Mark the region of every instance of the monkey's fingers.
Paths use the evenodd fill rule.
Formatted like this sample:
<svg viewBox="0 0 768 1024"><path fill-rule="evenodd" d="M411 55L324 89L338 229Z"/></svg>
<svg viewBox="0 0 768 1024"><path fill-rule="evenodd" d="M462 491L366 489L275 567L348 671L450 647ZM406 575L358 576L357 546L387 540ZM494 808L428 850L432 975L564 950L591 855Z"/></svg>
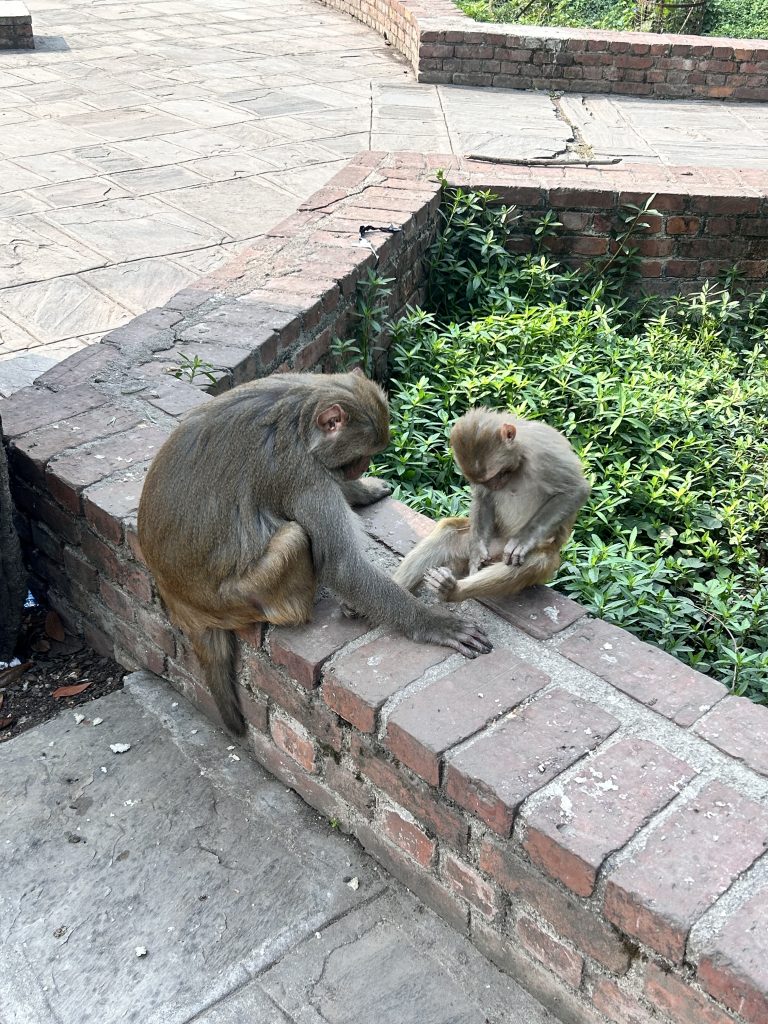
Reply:
<svg viewBox="0 0 768 1024"><path fill-rule="evenodd" d="M426 571L424 575L424 582L428 587L434 591L439 599L444 601L448 599L453 592L456 586L456 580L454 574L446 567L436 567Z"/></svg>

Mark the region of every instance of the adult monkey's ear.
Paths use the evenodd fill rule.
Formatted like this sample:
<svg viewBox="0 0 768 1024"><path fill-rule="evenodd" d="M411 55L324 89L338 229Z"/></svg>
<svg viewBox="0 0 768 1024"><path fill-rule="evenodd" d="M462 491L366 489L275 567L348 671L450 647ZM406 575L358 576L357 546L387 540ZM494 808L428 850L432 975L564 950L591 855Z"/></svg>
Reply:
<svg viewBox="0 0 768 1024"><path fill-rule="evenodd" d="M347 424L349 419L348 415L339 404L335 404L318 413L316 420L316 425L321 431L327 435L331 435L338 434Z"/></svg>
<svg viewBox="0 0 768 1024"><path fill-rule="evenodd" d="M502 424L500 428L500 436L502 441L506 443L511 443L515 439L517 431L514 424L508 422Z"/></svg>

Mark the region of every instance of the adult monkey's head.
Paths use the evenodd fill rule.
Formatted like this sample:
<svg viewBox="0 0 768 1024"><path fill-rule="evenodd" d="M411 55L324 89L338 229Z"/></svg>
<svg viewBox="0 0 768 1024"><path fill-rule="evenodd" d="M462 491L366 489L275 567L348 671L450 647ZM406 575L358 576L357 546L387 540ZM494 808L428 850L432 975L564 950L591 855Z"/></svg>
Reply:
<svg viewBox="0 0 768 1024"><path fill-rule="evenodd" d="M325 468L343 479L351 480L359 478L367 471L371 458L386 448L389 441L389 412L386 398L381 388L358 371L347 374L331 375L320 379L309 445L310 451Z"/></svg>

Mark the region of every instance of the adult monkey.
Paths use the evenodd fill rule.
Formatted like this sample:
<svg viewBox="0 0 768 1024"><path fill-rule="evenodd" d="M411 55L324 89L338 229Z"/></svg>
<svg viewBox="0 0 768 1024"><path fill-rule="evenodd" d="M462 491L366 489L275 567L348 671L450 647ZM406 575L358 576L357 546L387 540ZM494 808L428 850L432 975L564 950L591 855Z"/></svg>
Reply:
<svg viewBox="0 0 768 1024"><path fill-rule="evenodd" d="M172 618L189 635L226 726L238 735L246 731L234 675L236 643L233 631L255 622L298 624L310 620L318 580L374 624L387 625L414 640L446 645L471 658L492 648L483 629L440 608L420 603L374 566L363 553L359 527L349 505L367 505L389 494L389 486L374 478L360 480L373 455L385 449L389 438L389 412L382 390L360 373L327 375L279 374L239 386L191 412L161 447L147 475L139 507L138 531L141 548Z"/></svg>

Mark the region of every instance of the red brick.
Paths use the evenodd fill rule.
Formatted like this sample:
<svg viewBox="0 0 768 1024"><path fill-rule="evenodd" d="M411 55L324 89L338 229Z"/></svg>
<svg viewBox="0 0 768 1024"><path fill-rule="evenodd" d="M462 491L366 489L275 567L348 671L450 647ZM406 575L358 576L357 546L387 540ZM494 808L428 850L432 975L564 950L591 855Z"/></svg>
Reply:
<svg viewBox="0 0 768 1024"><path fill-rule="evenodd" d="M605 1014L608 1019L616 1024L651 1024L658 1018L652 1018L649 1010L632 994L623 990L612 980L602 977L596 977L592 985L591 1001L596 1008Z"/></svg>
<svg viewBox="0 0 768 1024"><path fill-rule="evenodd" d="M142 608L136 608L136 620L139 631L147 636L153 644L171 657L175 657L176 651L176 644L174 631L167 619L153 611Z"/></svg>
<svg viewBox="0 0 768 1024"><path fill-rule="evenodd" d="M519 659L507 649L499 648L483 658L466 664L402 702L390 716L387 727L386 742L393 755L434 786L438 785L442 756L445 751L480 730L492 720L505 713L550 681L548 676Z"/></svg>
<svg viewBox="0 0 768 1024"><path fill-rule="evenodd" d="M567 658L592 672L658 713L682 726L689 726L727 693L724 686L679 662L671 656L648 644L641 642L625 631L599 620L591 620L580 625L574 633L557 644L558 650Z"/></svg>
<svg viewBox="0 0 768 1024"><path fill-rule="evenodd" d="M605 895L605 915L622 929L674 962L682 962L689 929L728 887L768 847L768 809L718 782L712 782L695 797L676 809L652 830L643 849L609 875Z"/></svg>
<svg viewBox="0 0 768 1024"><path fill-rule="evenodd" d="M609 191L567 188L553 188L550 192L550 203L553 208L579 209L584 208L613 209L615 202L614 194Z"/></svg>
<svg viewBox="0 0 768 1024"><path fill-rule="evenodd" d="M493 887L473 868L461 861L450 853L444 853L441 858L440 867L442 876L451 889L478 909L486 918L492 919L497 916L500 908L498 899Z"/></svg>
<svg viewBox="0 0 768 1024"><path fill-rule="evenodd" d="M625 943L613 927L570 895L562 891L553 883L543 878L508 847L489 839L483 839L480 850L480 868L496 880L507 893L522 901L551 927L554 932L568 941L581 951L617 975L627 972L630 961Z"/></svg>
<svg viewBox="0 0 768 1024"><path fill-rule="evenodd" d="M102 579L100 583L99 590L101 597L107 607L116 615L120 618L128 622L133 622L133 607L129 599L118 589Z"/></svg>
<svg viewBox="0 0 768 1024"><path fill-rule="evenodd" d="M368 853L381 863L388 872L396 877L409 889L456 929L464 935L468 929L468 911L465 903L457 898L432 876L401 851L384 840L379 831L368 824L358 825L354 830L356 836Z"/></svg>
<svg viewBox="0 0 768 1024"><path fill-rule="evenodd" d="M112 477L87 489L83 495L83 508L86 520L105 538L115 543L121 543L124 530L123 521L137 510L145 476L150 463L146 462L136 465L130 470Z"/></svg>
<svg viewBox="0 0 768 1024"><path fill-rule="evenodd" d="M92 564L105 576L109 579L116 581L120 579L123 571L122 565L115 552L106 544L89 531L85 531L82 536L81 549Z"/></svg>
<svg viewBox="0 0 768 1024"><path fill-rule="evenodd" d="M762 775L768 775L768 709L745 698L728 696L703 720L697 724L694 731L724 752L740 760Z"/></svg>
<svg viewBox="0 0 768 1024"><path fill-rule="evenodd" d="M764 887L733 912L715 939L709 941L698 966L698 980L711 995L752 1024L763 1024L768 1018L768 898L768 887Z"/></svg>
<svg viewBox="0 0 768 1024"><path fill-rule="evenodd" d="M592 703L584 701L560 688L544 695L498 726L484 733L470 744L446 759L445 784L448 795L463 807L477 815L499 834L506 837L510 834L517 809L522 802L618 728L617 720Z"/></svg>
<svg viewBox="0 0 768 1024"><path fill-rule="evenodd" d="M702 994L677 976L662 970L656 964L650 963L646 967L645 994L649 1001L677 1024L733 1024L732 1016L717 1007ZM755 1019L755 1024L765 1024L765 1015Z"/></svg>
<svg viewBox="0 0 768 1024"><path fill-rule="evenodd" d="M598 872L607 857L625 844L651 816L668 804L695 773L691 767L655 744L639 738L625 738L583 764L578 775L563 784L561 792L536 805L532 811L525 813L526 833L523 845L532 861L580 895L589 896L594 889Z"/></svg>
<svg viewBox="0 0 768 1024"><path fill-rule="evenodd" d="M584 962L583 957L571 950L561 942L547 934L527 916L523 916L517 921L516 930L518 937L525 948L536 958L573 988L579 989Z"/></svg>
<svg viewBox="0 0 768 1024"><path fill-rule="evenodd" d="M141 568L137 566L124 567L121 574L120 581L123 587L145 605L151 605L153 598L153 592L151 578L149 574Z"/></svg>
<svg viewBox="0 0 768 1024"><path fill-rule="evenodd" d="M268 730L268 705L266 700L247 691L243 687L240 690L240 700L243 714L249 725L261 733L266 733Z"/></svg>
<svg viewBox="0 0 768 1024"><path fill-rule="evenodd" d="M270 723L270 733L277 746L309 773L314 773L317 769L314 744L304 728L298 722L291 722L272 716Z"/></svg>
<svg viewBox="0 0 768 1024"><path fill-rule="evenodd" d="M256 622L235 631L238 638L243 642L258 650L262 645L265 631L265 624L260 622Z"/></svg>
<svg viewBox="0 0 768 1024"><path fill-rule="evenodd" d="M436 849L436 841L428 836L416 823L408 820L395 810L389 809L384 812L380 824L383 835L423 867L428 867L434 857Z"/></svg>
<svg viewBox="0 0 768 1024"><path fill-rule="evenodd" d="M404 773L400 772L373 749L370 742L353 734L350 739L350 754L356 769L369 779L375 787L382 790L397 803L405 808L429 830L433 831L442 841L462 852L466 850L468 829L467 824L459 814L436 797L433 790L420 780L409 779Z"/></svg>
<svg viewBox="0 0 768 1024"><path fill-rule="evenodd" d="M322 692L326 704L362 732L373 732L376 726L376 715L387 699L411 682L418 678L430 667L446 659L450 655L446 648L412 642L401 637L385 636L362 646L350 654L343 656L326 672Z"/></svg>
<svg viewBox="0 0 768 1024"><path fill-rule="evenodd" d="M667 235L695 235L699 230L702 220L698 217L673 216L668 218L666 226Z"/></svg>
<svg viewBox="0 0 768 1024"><path fill-rule="evenodd" d="M107 405L108 399L89 385L81 385L54 392L44 388L30 386L20 390L1 402L1 410L4 439L8 440L27 433L65 420L93 409Z"/></svg>
<svg viewBox="0 0 768 1024"><path fill-rule="evenodd" d="M57 456L50 461L47 468L50 489L68 508L78 505L76 496L86 487L153 457L166 439L168 432L154 427L139 428L119 433L84 448Z"/></svg>
<svg viewBox="0 0 768 1024"><path fill-rule="evenodd" d="M400 555L406 555L418 542L433 531L435 523L426 517L410 509L395 499L386 499L357 511L367 533Z"/></svg>
<svg viewBox="0 0 768 1024"><path fill-rule="evenodd" d="M285 785L296 792L307 803L328 819L334 818L347 823L345 806L314 776L306 774L298 765L295 759L274 744L268 735L256 730L250 730L248 737L249 746L256 760Z"/></svg>
<svg viewBox="0 0 768 1024"><path fill-rule="evenodd" d="M585 609L575 602L546 586L534 586L513 597L493 600L486 599L482 602L510 623L537 639L548 639L565 629L587 613Z"/></svg>
<svg viewBox="0 0 768 1024"><path fill-rule="evenodd" d="M117 409L111 417L107 417L101 407L94 410L59 421L31 432L13 443L11 457L20 457L20 461L25 460L28 468L25 472L19 467L25 477L32 479L40 478L48 460L66 451L109 435L129 429L139 423L139 418L131 412Z"/></svg>
<svg viewBox="0 0 768 1024"><path fill-rule="evenodd" d="M362 620L351 620L343 615L337 603L326 597L315 606L311 624L295 627L274 627L269 633L269 646L272 660L278 664L285 666L295 680L308 689L318 686L322 665L334 654L349 642L364 634L370 627Z"/></svg>
<svg viewBox="0 0 768 1024"><path fill-rule="evenodd" d="M316 740L336 751L340 751L342 744L342 733L337 717L305 690L286 678L282 672L271 665L261 653L247 658L248 677L252 685L262 691L305 727Z"/></svg>
<svg viewBox="0 0 768 1024"><path fill-rule="evenodd" d="M331 790L340 796L342 800L354 807L357 812L368 819L372 818L375 799L371 787L365 783L359 775L349 770L331 757L325 759L323 770L324 779Z"/></svg>
<svg viewBox="0 0 768 1024"><path fill-rule="evenodd" d="M94 592L98 589L98 572L78 552L70 548L65 548L63 558L64 566L69 577L77 582L87 590Z"/></svg>

